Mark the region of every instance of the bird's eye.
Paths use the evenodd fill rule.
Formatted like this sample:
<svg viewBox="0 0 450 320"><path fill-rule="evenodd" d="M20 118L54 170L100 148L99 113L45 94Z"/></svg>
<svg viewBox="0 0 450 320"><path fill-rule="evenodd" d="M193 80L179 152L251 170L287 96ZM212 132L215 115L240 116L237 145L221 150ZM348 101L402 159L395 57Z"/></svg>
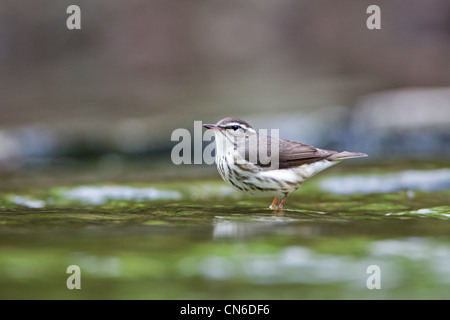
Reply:
<svg viewBox="0 0 450 320"><path fill-rule="evenodd" d="M238 125L234 125L230 127L235 131L240 128L239 127Z"/></svg>

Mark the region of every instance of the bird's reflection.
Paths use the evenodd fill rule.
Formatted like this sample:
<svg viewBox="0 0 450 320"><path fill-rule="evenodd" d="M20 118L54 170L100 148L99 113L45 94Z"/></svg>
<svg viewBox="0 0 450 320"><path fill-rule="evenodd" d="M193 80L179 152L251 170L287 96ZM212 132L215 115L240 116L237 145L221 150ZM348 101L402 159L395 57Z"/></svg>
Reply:
<svg viewBox="0 0 450 320"><path fill-rule="evenodd" d="M215 216L213 220L213 225L212 238L216 240L223 239L233 239L248 238L270 234L282 234L297 235L303 237L311 237L320 233L320 227L316 225L306 224L302 223L300 220L280 215L274 215L270 216L254 216L249 219L244 219L241 217L219 216Z"/></svg>

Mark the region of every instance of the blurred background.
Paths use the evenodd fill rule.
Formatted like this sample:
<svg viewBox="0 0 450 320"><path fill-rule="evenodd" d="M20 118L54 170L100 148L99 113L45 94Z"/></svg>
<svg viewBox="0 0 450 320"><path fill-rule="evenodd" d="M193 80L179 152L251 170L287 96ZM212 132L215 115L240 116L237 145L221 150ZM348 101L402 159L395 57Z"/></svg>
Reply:
<svg viewBox="0 0 450 320"><path fill-rule="evenodd" d="M450 167L450 0L315 1L311 0L93 0L0 1L0 299L121 298L189 299L410 298L448 299L450 254ZM171 149L180 142L171 140L172 131L182 127L194 133L194 120L212 124L227 116L241 117L258 129L280 129L280 136L326 149L366 152L370 158L346 161L314 181L306 183L288 199L287 210L275 213L266 209L272 199L247 197L232 192L218 175L215 165L174 165L171 160ZM75 264L82 268L82 290L66 289L67 266ZM374 263L382 269L382 290L368 290L366 268ZM374 3L381 8L381 30L368 30L366 9ZM70 4L81 8L81 30L69 30L66 25Z"/></svg>
<svg viewBox="0 0 450 320"><path fill-rule="evenodd" d="M413 1L388 0L372 2L353 0L337 3L331 0L313 1L284 0L208 1L141 0L45 1L5 0L0 6L0 176L8 177L41 170L65 170L89 163L91 170L85 179L118 178L127 170L130 160L134 166L153 164L168 169L151 173L163 177L194 174L199 166L174 166L170 160L170 150L177 143L170 140L172 130L185 128L193 132L193 120L214 123L227 115L245 119L256 128L280 128L280 136L325 148L367 152L373 162L386 159L428 159L448 161L450 154L450 2L445 0ZM372 3L381 7L381 30L369 30L366 26L367 8ZM73 3L81 8L81 30L68 30L66 9ZM138 171L132 179L149 178Z"/></svg>

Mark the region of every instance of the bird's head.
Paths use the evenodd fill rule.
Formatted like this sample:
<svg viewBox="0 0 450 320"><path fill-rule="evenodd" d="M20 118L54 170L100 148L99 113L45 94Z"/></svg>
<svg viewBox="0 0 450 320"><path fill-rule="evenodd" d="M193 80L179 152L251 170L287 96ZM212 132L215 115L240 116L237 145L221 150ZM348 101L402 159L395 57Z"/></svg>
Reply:
<svg viewBox="0 0 450 320"><path fill-rule="evenodd" d="M233 150L235 149L245 147L246 141L250 138L258 136L257 132L246 122L240 119L232 117L228 117L219 121L215 124L204 124L203 127L213 130L215 134L216 144L216 151L221 154L227 150Z"/></svg>
<svg viewBox="0 0 450 320"><path fill-rule="evenodd" d="M240 119L232 117L228 117L219 121L215 124L204 124L203 127L213 130L217 138L222 135L231 140L235 140L235 138L240 138L249 137L257 134L255 130L246 122Z"/></svg>

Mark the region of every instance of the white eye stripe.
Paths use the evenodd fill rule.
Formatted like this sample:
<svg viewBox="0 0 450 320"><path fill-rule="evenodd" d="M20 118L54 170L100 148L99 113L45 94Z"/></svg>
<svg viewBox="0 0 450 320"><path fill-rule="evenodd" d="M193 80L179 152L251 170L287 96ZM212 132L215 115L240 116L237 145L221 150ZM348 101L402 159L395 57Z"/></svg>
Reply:
<svg viewBox="0 0 450 320"><path fill-rule="evenodd" d="M220 126L225 129L233 129L231 128L236 127L241 128L245 130L249 129L244 125L239 123L228 123Z"/></svg>
<svg viewBox="0 0 450 320"><path fill-rule="evenodd" d="M254 133L256 132L253 128L246 125L242 123L236 122L231 122L227 123L220 125L221 128L229 130L237 131L237 129L234 129L233 126L237 126L239 129L243 129L243 131L249 131Z"/></svg>
<svg viewBox="0 0 450 320"><path fill-rule="evenodd" d="M236 125L246 130L251 129L245 125L246 124L238 123L230 123L229 126L232 126Z"/></svg>

